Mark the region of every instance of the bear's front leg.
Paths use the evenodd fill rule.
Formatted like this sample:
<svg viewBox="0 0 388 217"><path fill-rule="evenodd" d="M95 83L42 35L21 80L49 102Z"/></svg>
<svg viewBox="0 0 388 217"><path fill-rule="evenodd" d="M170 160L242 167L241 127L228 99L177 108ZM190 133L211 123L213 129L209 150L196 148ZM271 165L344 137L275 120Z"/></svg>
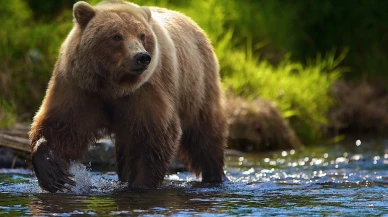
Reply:
<svg viewBox="0 0 388 217"><path fill-rule="evenodd" d="M50 115L50 118L39 112L36 117L31 131L32 149L32 164L40 186L43 189L53 193L67 189L71 189L65 184L75 185L74 181L70 179L72 175L69 173L70 161L80 161L86 152L90 143L94 140L96 135L92 132L84 125L77 126L69 118L67 122L57 118L57 115ZM86 120L79 119L83 122Z"/></svg>
<svg viewBox="0 0 388 217"><path fill-rule="evenodd" d="M45 112L39 112L35 118L31 131L32 149L32 163L41 188L50 192L62 191L70 188L65 184L75 185L74 181L70 179L72 175L68 172L71 160L78 161L82 159L83 155L86 151L92 135L85 134L85 129L82 130L69 119L65 121L58 117L65 114L63 112L61 115L54 113L49 115Z"/></svg>
<svg viewBox="0 0 388 217"><path fill-rule="evenodd" d="M165 175L169 164L179 143L181 131L178 121L170 121L161 125L155 125L148 123L142 125L134 124L130 128L116 133L116 157L119 181L128 182L128 186L131 188L144 188L146 189L159 187L163 181Z"/></svg>
<svg viewBox="0 0 388 217"><path fill-rule="evenodd" d="M66 184L74 185L76 183L68 177L72 176L68 171L70 161L80 161L86 152L90 143L95 140L98 135L99 130L104 128L107 122L103 112L101 101L96 97L82 91L77 87L69 83L60 80L60 78L54 75L50 82L45 98L40 109L37 113L32 124L30 134L32 157L32 163L41 188L50 192L61 191L68 188Z"/></svg>

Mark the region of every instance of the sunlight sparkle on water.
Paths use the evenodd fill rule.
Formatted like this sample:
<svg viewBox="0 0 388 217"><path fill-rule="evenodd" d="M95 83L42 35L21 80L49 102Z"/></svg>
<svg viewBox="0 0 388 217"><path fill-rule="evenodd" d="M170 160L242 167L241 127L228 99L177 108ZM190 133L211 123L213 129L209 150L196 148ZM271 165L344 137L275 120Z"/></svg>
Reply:
<svg viewBox="0 0 388 217"><path fill-rule="evenodd" d="M325 161L323 159L319 158L313 158L310 163L310 165L319 165L323 163Z"/></svg>
<svg viewBox="0 0 388 217"><path fill-rule="evenodd" d="M196 178L194 174L189 172L181 172L165 176L165 181L160 189L139 192L128 190L126 184L118 181L117 174L113 172L103 173L90 171L85 165L72 165L71 172L75 174L77 185L72 191L54 194L41 193L38 186L36 177L30 172L14 170L0 170L0 216L14 213L18 216L54 214L60 216L83 215L125 215L190 216L253 216L260 215L264 216L275 215L305 216L316 215L372 216L380 216L387 213L388 199L386 188L388 184L388 146L383 146L377 149L364 142L362 146L355 146L352 141L351 149L339 147L300 150L297 154L291 151L257 155L246 153L244 157L236 156L226 156L226 167L224 171L230 182L219 185L201 183L201 178Z"/></svg>

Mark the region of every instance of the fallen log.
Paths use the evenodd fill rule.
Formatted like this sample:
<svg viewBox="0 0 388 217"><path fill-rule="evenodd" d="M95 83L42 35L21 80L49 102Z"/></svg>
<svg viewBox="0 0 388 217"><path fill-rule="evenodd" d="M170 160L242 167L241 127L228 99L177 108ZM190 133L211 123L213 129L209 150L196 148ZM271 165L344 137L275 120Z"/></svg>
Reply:
<svg viewBox="0 0 388 217"><path fill-rule="evenodd" d="M10 129L4 129L0 130L0 146L6 147L26 152L30 152L30 143L28 137L29 126L26 124L17 124L14 128Z"/></svg>

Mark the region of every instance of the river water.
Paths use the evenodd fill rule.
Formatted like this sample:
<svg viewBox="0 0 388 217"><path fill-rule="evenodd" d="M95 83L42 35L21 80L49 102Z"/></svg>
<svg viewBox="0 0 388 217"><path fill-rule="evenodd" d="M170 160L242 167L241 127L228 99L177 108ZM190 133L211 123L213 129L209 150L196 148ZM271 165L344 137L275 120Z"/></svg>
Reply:
<svg viewBox="0 0 388 217"><path fill-rule="evenodd" d="M33 215L78 216L92 215L105 216L161 216L165 215L180 216L259 216L278 215L283 216L310 215L323 216L330 215L353 216L378 215L388 216L388 140L365 142L356 140L349 145L338 145L324 146L295 151L282 151L264 154L247 154L243 156L227 155L226 160L227 165L225 171L231 182L218 185L209 185L200 183L191 173L185 172L166 176L164 184L160 189L144 191L133 191L125 188L125 184L117 181L117 175L113 172L102 172L90 171L84 165L74 164L71 171L75 174L77 185L69 192L53 194L42 192L37 184L37 180L31 170L19 169L0 169L0 216L29 216Z"/></svg>

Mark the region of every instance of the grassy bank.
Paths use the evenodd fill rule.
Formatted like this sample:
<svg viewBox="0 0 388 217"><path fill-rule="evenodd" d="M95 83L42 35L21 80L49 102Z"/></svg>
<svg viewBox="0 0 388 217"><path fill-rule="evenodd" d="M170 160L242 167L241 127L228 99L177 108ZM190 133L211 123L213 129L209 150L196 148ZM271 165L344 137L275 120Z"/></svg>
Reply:
<svg viewBox="0 0 388 217"><path fill-rule="evenodd" d="M320 138L328 123L326 115L333 102L330 96L330 86L346 72L340 63L348 60L346 55L348 51L344 45L337 53L333 51L331 46L320 55L318 49L308 57L301 55L303 46L300 40L306 36L302 26L292 24L297 22L299 12L303 11L305 6L277 1L268 3L264 1L190 0L181 1L173 0L133 0L138 4L157 5L174 9L182 12L193 18L207 33L211 39L220 62L223 82L225 91L229 94L251 99L258 97L276 102L277 107L289 122L304 143L309 144ZM56 4L49 1L39 4L33 1L15 0L7 4L0 5L0 21L2 29L0 36L0 127L8 126L15 122L16 118L29 120L40 104L61 44L72 26L71 6L74 1L61 0ZM99 1L88 1L93 4Z"/></svg>

